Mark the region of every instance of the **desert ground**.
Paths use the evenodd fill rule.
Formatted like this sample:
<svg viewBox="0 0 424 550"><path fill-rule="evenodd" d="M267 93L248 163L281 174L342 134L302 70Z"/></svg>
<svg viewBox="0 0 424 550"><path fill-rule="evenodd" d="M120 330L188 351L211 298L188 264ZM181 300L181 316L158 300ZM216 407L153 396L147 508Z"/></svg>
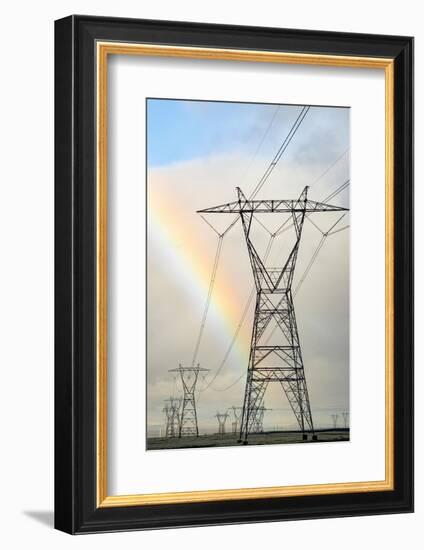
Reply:
<svg viewBox="0 0 424 550"><path fill-rule="evenodd" d="M304 440L301 432L295 431L253 433L249 435L248 441L248 445L290 444L299 443L315 443L324 442L349 441L349 429L328 429L315 431L316 440L312 440L312 434L307 434L307 439ZM167 438L163 437L153 437L147 439L147 450L175 449L213 447L234 446L238 446L243 445L238 442L238 434L227 433L222 435L217 434L204 434L197 437L171 437Z"/></svg>

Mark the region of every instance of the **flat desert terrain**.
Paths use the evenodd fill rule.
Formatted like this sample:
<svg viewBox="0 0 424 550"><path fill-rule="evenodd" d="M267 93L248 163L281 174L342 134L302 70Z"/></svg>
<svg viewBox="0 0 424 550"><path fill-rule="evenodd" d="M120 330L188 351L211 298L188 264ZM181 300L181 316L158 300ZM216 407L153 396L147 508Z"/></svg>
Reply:
<svg viewBox="0 0 424 550"><path fill-rule="evenodd" d="M311 443L345 441L349 441L349 429L329 429L327 430L317 430L315 433L317 440L313 442L311 434L308 434L308 440L303 440L301 432L294 431L280 432L272 432L254 433L249 436L248 445L290 444L297 443ZM186 448L216 447L229 446L239 446L242 444L237 441L238 435L229 433L224 435L216 434L205 434L198 437L167 438L163 437L147 438L147 450Z"/></svg>

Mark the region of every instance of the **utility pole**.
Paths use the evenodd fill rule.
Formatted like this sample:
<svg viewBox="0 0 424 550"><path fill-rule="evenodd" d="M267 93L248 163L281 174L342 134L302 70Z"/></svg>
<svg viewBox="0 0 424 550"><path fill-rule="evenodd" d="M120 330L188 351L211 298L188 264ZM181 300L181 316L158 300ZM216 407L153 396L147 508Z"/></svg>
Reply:
<svg viewBox="0 0 424 550"><path fill-rule="evenodd" d="M216 213L237 214L241 220L256 288L256 302L241 424L239 441L246 444L256 420L256 411L262 402L268 384L272 382L279 383L283 389L303 434L303 440L307 439L307 431L311 431L315 440L314 429L294 308L292 292L292 284L305 216L320 212L344 211L348 209L314 201L307 199L308 187L305 187L299 198L294 200L248 200L241 190L237 188L238 200L233 202L201 210L201 214ZM294 243L287 255L277 267L267 267L251 240L252 223L255 216L264 214L285 214L290 216L295 232ZM267 345L262 336L270 323L278 329L279 344Z"/></svg>
<svg viewBox="0 0 424 550"><path fill-rule="evenodd" d="M180 363L178 368L169 370L169 372L177 372L180 374L183 390L183 398L179 424L178 437L193 436L198 437L199 434L198 427L195 394L195 390L198 378L200 372L206 372L210 369L201 368L199 364L193 367L182 367Z"/></svg>
<svg viewBox="0 0 424 550"><path fill-rule="evenodd" d="M225 424L228 417L229 416L227 412L223 413L221 413L217 412L216 417L218 421L219 432L218 430L219 435L223 436L225 433Z"/></svg>

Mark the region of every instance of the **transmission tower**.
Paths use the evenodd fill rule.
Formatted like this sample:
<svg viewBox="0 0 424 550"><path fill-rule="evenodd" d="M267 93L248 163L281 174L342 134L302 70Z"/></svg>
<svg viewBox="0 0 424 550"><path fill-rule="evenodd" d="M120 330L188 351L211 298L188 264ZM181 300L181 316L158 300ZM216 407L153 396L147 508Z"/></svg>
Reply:
<svg viewBox="0 0 424 550"><path fill-rule="evenodd" d="M333 428L336 429L337 429L338 419L339 415L337 414L333 414L331 415L333 422Z"/></svg>
<svg viewBox="0 0 424 550"><path fill-rule="evenodd" d="M241 417L242 409L241 407L232 406L231 409L233 413L234 417L234 419L232 423L232 432L233 434L237 434L238 430L240 417Z"/></svg>
<svg viewBox="0 0 424 550"><path fill-rule="evenodd" d="M167 404L166 401L163 410L163 411L165 415L165 437L169 437L170 423L170 411L169 404Z"/></svg>
<svg viewBox="0 0 424 550"><path fill-rule="evenodd" d="M252 415L254 419L252 423L252 426L251 433L263 433L264 429L263 428L264 412L271 409L266 408L265 405L261 405L252 410Z"/></svg>
<svg viewBox="0 0 424 550"><path fill-rule="evenodd" d="M219 429L218 433L220 434L218 435L224 435L225 433L225 424L228 417L229 416L227 412L223 413L221 413L217 412L216 417L218 421Z"/></svg>
<svg viewBox="0 0 424 550"><path fill-rule="evenodd" d="M342 414L344 426L344 429L347 429L349 416L349 412L343 412Z"/></svg>
<svg viewBox="0 0 424 550"><path fill-rule="evenodd" d="M179 412L181 403L181 399L177 399L173 397L171 397L165 400L165 405L163 411L166 416L166 422L165 437L177 437L179 434L180 416Z"/></svg>
<svg viewBox="0 0 424 550"><path fill-rule="evenodd" d="M297 200L248 200L241 190L237 188L238 200L233 202L199 211L201 213L216 213L237 214L240 218L243 228L256 288L256 303L240 432L240 441L247 443L248 435L252 430L255 419L254 409L261 405L267 387L270 382L280 382L303 434L303 439L307 439L307 431L314 433L314 429L308 393L291 289L305 216L320 212L343 211L348 209L307 199L308 187L305 188ZM265 267L264 262L251 240L251 230L253 218L257 214L287 214L291 216L295 234L295 241L286 258L283 258L282 267ZM278 334L281 345L266 345L262 338L266 329L271 322L279 329Z"/></svg>
<svg viewBox="0 0 424 550"><path fill-rule="evenodd" d="M179 423L178 437L193 436L198 437L199 434L198 427L195 394L195 390L198 378L200 372L206 372L210 369L201 368L199 364L193 367L182 367L180 363L178 368L169 370L169 372L177 372L180 374L183 390L183 397Z"/></svg>

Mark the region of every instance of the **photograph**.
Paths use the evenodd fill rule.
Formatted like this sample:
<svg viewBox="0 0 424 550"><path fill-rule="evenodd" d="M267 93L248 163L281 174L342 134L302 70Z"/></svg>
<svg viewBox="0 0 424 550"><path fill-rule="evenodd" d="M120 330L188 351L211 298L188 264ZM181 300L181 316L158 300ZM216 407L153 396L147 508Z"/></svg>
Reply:
<svg viewBox="0 0 424 550"><path fill-rule="evenodd" d="M146 450L151 450L350 441L349 383L350 217L350 106L253 103L148 97L146 101L146 182L139 183L146 186L146 363L139 366L146 371Z"/></svg>
<svg viewBox="0 0 424 550"><path fill-rule="evenodd" d="M411 513L414 509L413 308L414 227L413 196L414 31L417 24L397 13L395 18L350 13L348 22L334 10L319 9L320 19L307 21L271 10L268 18L243 19L244 11L229 3L215 22L186 20L181 5L157 17L131 12L123 16L65 14L55 20L54 65L54 304L54 528L68 534L101 533L136 536L135 531L176 529L173 533L233 525L238 546L240 525L284 522L291 544L307 536L307 520L314 520L307 545L328 544L328 522L337 517L333 539L356 548L364 530L347 529L346 521L366 522L372 530L377 524L364 516ZM33 263L27 243L44 219L33 200L23 201L18 192L22 208L39 221L22 231L21 266L12 273L25 294L28 285L19 283ZM395 534L418 526L405 517L386 539L396 548L405 541ZM50 205L30 176L25 180L43 205ZM53 105L46 95L29 103L36 115L42 102ZM27 80L36 65L18 64ZM196 547L218 542L200 534ZM12 209L8 228L21 223ZM31 139L31 145L45 147L46 140ZM39 386L26 385L34 394L39 402ZM44 111L37 129L47 130ZM10 181L20 173L14 161ZM14 355L23 347L14 342ZM44 458L38 470L50 465Z"/></svg>
<svg viewBox="0 0 424 550"><path fill-rule="evenodd" d="M424 238L424 217L414 212L424 196L424 33L422 3L410 0L394 4L357 0L348 6L334 0L287 2L112 1L64 2L20 0L3 4L3 47L1 201L1 360L0 412L3 449L1 455L0 550L262 550L264 545L303 550L419 550L423 545L424 483L423 464L424 382L424 361Z"/></svg>

